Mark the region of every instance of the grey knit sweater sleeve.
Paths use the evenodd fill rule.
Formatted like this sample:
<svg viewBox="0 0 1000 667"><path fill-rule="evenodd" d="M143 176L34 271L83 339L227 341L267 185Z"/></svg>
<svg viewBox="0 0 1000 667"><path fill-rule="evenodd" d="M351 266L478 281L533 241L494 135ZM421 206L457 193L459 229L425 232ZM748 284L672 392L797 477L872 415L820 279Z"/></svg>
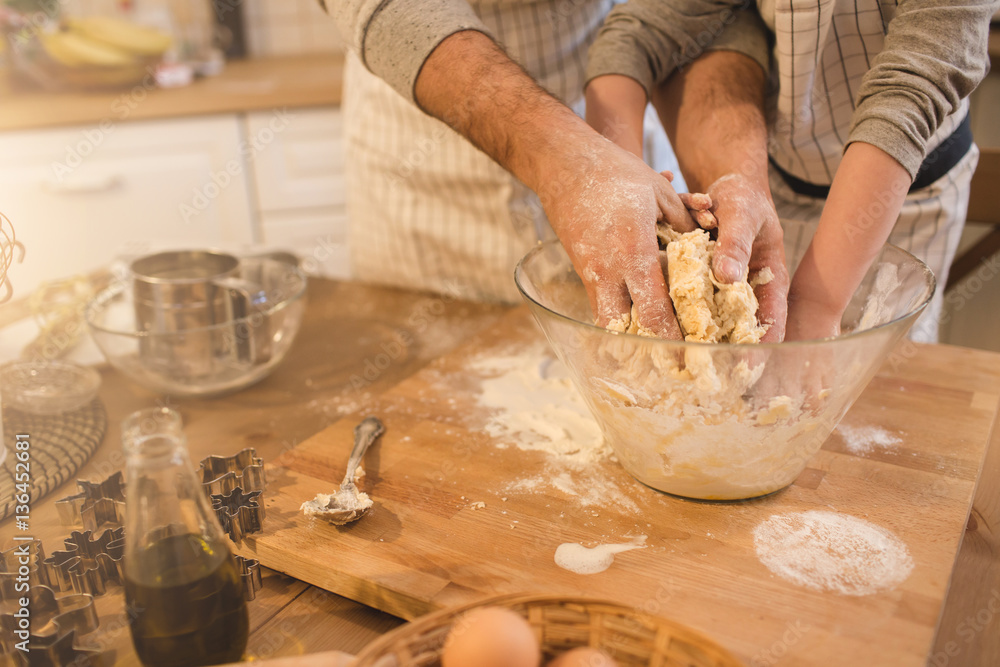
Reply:
<svg viewBox="0 0 1000 667"><path fill-rule="evenodd" d="M466 0L318 0L334 19L343 37L370 71L385 81L408 100L414 101L413 88L420 70L428 56L447 37L462 30L475 30L493 37Z"/></svg>
<svg viewBox="0 0 1000 667"><path fill-rule="evenodd" d="M914 176L923 160L929 140L947 117L955 112L989 70L987 46L990 18L997 7L997 0L901 0L888 27L885 45L862 80L846 145L856 141L872 144L895 158ZM587 75L588 80L604 74L622 74L638 80L649 92L677 69L705 50L734 50L747 54L767 69L766 29L755 10L739 10L748 4L747 0L629 0L612 11L590 52Z"/></svg>
<svg viewBox="0 0 1000 667"><path fill-rule="evenodd" d="M962 100L972 92L988 71L989 61L987 49L990 19L997 7L997 0L900 0L895 17L889 23L884 48L876 57L862 81L847 143L862 142L876 146L895 158L914 178L924 158L928 141L947 117L959 109Z"/></svg>
<svg viewBox="0 0 1000 667"><path fill-rule="evenodd" d="M609 73L628 76L640 82L650 96L654 88L676 70L682 68L706 51L725 50L740 52L755 60L766 73L770 70L767 30L750 0L630 0L611 11L589 52L587 71L587 81Z"/></svg>

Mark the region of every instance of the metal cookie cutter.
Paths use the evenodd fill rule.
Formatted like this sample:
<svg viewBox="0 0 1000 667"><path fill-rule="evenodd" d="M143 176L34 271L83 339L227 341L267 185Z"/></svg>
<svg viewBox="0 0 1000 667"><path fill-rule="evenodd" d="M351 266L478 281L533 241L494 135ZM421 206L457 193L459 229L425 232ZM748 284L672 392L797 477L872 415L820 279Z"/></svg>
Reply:
<svg viewBox="0 0 1000 667"><path fill-rule="evenodd" d="M123 526L125 513L125 485L122 472L118 471L99 483L94 483L83 480L76 481L81 493L61 499L55 502L62 525L82 525L84 530L95 531L106 523L115 526Z"/></svg>
<svg viewBox="0 0 1000 667"><path fill-rule="evenodd" d="M66 551L56 551L42 561L43 577L53 589L62 592L72 590L76 592L99 596L106 592L108 583L122 584L124 580L122 559L125 549L124 527L105 530L99 537L92 538L92 531L74 532L64 542L66 547Z"/></svg>
<svg viewBox="0 0 1000 667"><path fill-rule="evenodd" d="M254 601L257 592L262 586L262 577L259 560L247 558L237 555L234 556L244 587L244 596L247 601Z"/></svg>
<svg viewBox="0 0 1000 667"><path fill-rule="evenodd" d="M261 490L255 490L245 494L242 488L236 487L229 493L211 495L212 506L216 513L223 529L235 543L241 542L246 534L260 532L265 516L265 508L260 502Z"/></svg>
<svg viewBox="0 0 1000 667"><path fill-rule="evenodd" d="M77 646L76 637L95 631L100 624L92 595L74 594L58 598L52 588L42 582L47 571L40 565L45 559L41 541L31 539L0 553L0 565L5 571L0 574L0 664L61 666L66 665L111 665L114 661L114 651L104 654L94 648ZM19 617L15 615L20 605L14 601L28 596L31 624L27 653L16 648L20 638L14 631L21 630ZM20 566L27 568L29 588L26 592L22 586L24 577Z"/></svg>
<svg viewBox="0 0 1000 667"><path fill-rule="evenodd" d="M229 494L238 487L248 492L265 490L266 481L263 460L257 456L254 448L247 448L230 457L210 456L201 461L197 475L205 487L207 495Z"/></svg>
<svg viewBox="0 0 1000 667"><path fill-rule="evenodd" d="M29 592L22 594L28 596L31 624L31 633L29 637L30 647L53 645L63 635L71 631L79 635L84 635L94 631L99 627L99 618L95 608L93 596L85 594L73 594L57 598L53 590L45 585L32 586ZM8 612L0 615L0 625L11 637L18 626L18 620L13 613Z"/></svg>

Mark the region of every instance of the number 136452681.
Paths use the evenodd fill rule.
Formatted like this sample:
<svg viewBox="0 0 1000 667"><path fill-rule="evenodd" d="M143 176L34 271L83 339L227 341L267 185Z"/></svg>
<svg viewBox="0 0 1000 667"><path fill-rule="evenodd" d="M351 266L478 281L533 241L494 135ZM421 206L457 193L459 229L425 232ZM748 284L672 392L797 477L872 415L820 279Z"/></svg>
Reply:
<svg viewBox="0 0 1000 667"><path fill-rule="evenodd" d="M17 434L16 438L14 455L16 459L14 470L15 493L14 497L15 505L15 515L16 527L22 531L29 531L30 503L30 482L31 478L30 471L30 439L28 434Z"/></svg>

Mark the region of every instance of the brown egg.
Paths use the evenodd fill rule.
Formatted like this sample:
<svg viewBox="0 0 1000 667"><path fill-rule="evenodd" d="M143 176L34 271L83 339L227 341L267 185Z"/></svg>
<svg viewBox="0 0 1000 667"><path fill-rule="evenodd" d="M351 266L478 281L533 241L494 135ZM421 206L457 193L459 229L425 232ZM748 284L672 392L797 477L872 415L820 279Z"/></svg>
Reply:
<svg viewBox="0 0 1000 667"><path fill-rule="evenodd" d="M549 667L617 667L617 663L604 652L594 648L586 647L581 647L569 651L559 656L549 663Z"/></svg>
<svg viewBox="0 0 1000 667"><path fill-rule="evenodd" d="M468 612L455 621L446 640L442 656L442 667L539 667L541 660L539 645L529 624L518 614L512 611L495 607L484 607Z"/></svg>

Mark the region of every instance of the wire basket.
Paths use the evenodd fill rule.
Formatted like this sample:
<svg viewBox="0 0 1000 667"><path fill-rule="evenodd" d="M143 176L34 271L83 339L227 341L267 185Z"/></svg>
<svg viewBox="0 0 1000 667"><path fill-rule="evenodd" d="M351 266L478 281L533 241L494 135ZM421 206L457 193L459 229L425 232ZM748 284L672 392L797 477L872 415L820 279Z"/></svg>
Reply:
<svg viewBox="0 0 1000 667"><path fill-rule="evenodd" d="M441 652L453 622L464 613L474 608L488 606L501 607L518 613L528 621L540 643L544 664L563 652L580 647L593 647L606 652L622 667L745 667L743 663L714 641L673 621L612 602L572 597L506 595L432 613L389 632L367 646L355 659L354 667L439 667Z"/></svg>

